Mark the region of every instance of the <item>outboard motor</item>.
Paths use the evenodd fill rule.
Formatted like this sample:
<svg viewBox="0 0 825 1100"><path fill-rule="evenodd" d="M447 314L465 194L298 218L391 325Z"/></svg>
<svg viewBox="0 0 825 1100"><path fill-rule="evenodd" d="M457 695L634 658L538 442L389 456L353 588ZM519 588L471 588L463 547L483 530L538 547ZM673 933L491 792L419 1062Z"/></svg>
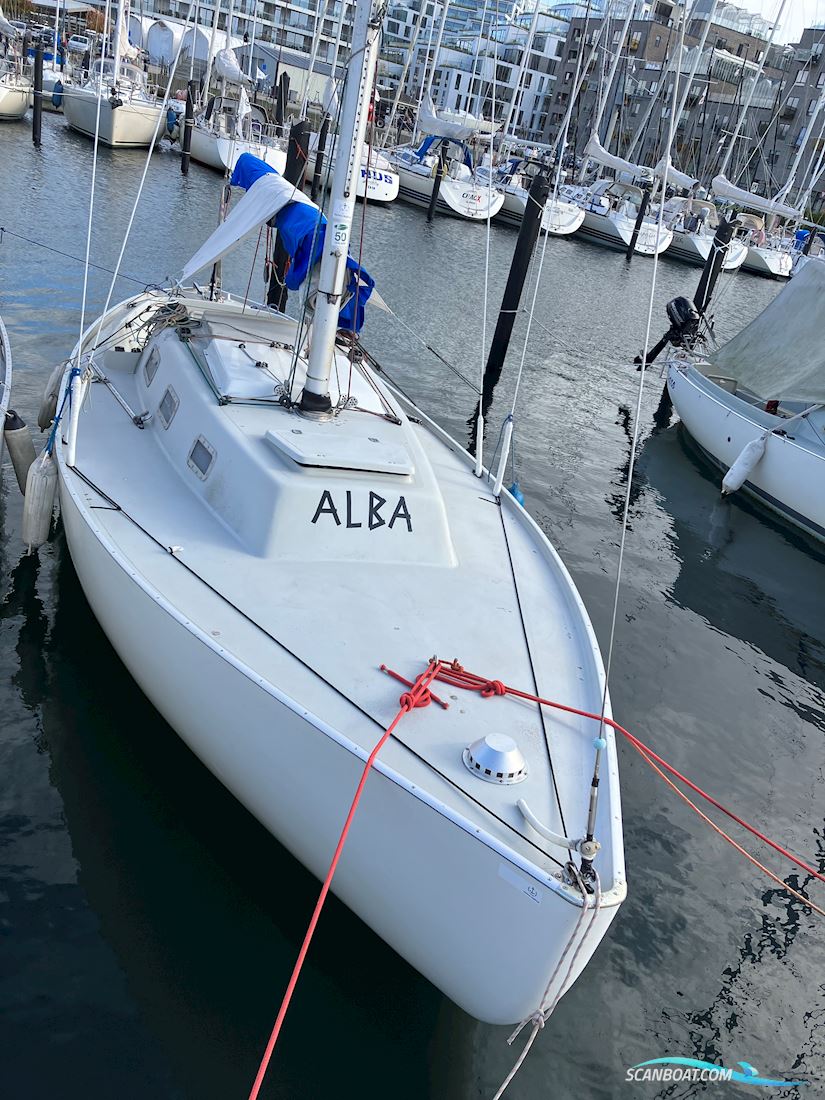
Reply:
<svg viewBox="0 0 825 1100"><path fill-rule="evenodd" d="M666 312L671 326L666 336L668 342L675 347L691 347L695 342L699 332L700 316L693 302L685 297L679 296L667 303Z"/></svg>
<svg viewBox="0 0 825 1100"><path fill-rule="evenodd" d="M700 315L694 303L685 297L679 296L667 303L666 311L670 325L669 329L658 342L649 349L647 360L648 365L653 362L668 344L677 347L692 348L699 338ZM639 366L642 362L642 355L637 355L633 362Z"/></svg>

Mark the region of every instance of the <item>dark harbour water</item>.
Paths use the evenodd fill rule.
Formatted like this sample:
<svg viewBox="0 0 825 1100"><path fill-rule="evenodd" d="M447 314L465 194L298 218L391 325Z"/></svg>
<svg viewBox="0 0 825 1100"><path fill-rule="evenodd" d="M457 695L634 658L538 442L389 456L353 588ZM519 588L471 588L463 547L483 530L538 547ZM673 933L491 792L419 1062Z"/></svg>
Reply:
<svg viewBox="0 0 825 1100"><path fill-rule="evenodd" d="M318 885L211 777L156 714L122 668L87 607L59 531L38 557L22 557L20 495L7 469L0 500L0 1089L10 1099L219 1100L246 1097L316 895ZM717 479L689 452L676 426L653 429L662 382L653 374L645 393L612 686L617 718L783 844L825 867L825 586L825 554L737 500L720 504ZM621 768L630 894L606 939L545 1030L508 1095L521 1100L695 1097L703 1086L626 1084L625 1067L666 1054L753 1065L765 1076L808 1078L808 1087L776 1090L712 1084L708 1095L825 1096L825 954L820 919L774 887L695 818L630 749L621 748ZM642 343L652 263L557 239L548 245L536 328L526 364L516 432L518 470L526 501L570 567L603 643L607 637L638 379L629 362ZM268 1078L266 1097L486 1098L513 1063L505 1029L482 1026L454 1008L332 898L327 906ZM476 375L481 358L484 228L443 220L428 228L420 211L400 205L368 212L363 257L397 314L465 372ZM14 404L31 424L48 374L78 336L81 266L7 233L0 246L0 306L15 352ZM33 151L27 125L0 129L0 225L82 256L92 145L47 116L42 150ZM194 164L186 181L169 151L155 155L123 270L148 283L177 270L214 225L220 180ZM441 423L460 436L474 402L470 391L385 314L373 313L366 328L366 344ZM113 265L142 164L142 154L101 152L93 259ZM742 274L728 279L718 330L730 335L765 305L778 287ZM698 270L661 263L653 337L664 329L663 302L696 286ZM490 335L516 234L494 226L491 244ZM522 318L491 417L491 437L508 409L525 324ZM225 263L225 285L244 289L255 242ZM91 282L91 314L102 306L109 278L96 271ZM825 888L793 878L823 904Z"/></svg>

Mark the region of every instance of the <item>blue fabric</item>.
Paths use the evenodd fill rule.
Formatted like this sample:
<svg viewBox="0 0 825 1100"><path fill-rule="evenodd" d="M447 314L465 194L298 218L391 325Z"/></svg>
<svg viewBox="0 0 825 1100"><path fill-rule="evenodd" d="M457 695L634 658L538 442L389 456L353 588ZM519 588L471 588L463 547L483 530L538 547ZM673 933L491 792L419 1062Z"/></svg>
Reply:
<svg viewBox="0 0 825 1100"><path fill-rule="evenodd" d="M433 136L427 136L424 140L416 152L416 156L421 160L427 154L434 142L441 140Z"/></svg>
<svg viewBox="0 0 825 1100"><path fill-rule="evenodd" d="M289 203L275 216L275 224L286 250L292 259L285 277L285 283L288 290L297 290L304 281L310 269L320 259L325 238L326 218L317 209L304 203ZM316 230L320 218L320 227Z"/></svg>
<svg viewBox="0 0 825 1100"><path fill-rule="evenodd" d="M349 299L347 303L339 313L339 328L359 333L363 326L365 318L365 308L376 282L364 268L359 266L353 258L348 255L347 262L347 268L349 275L346 290Z"/></svg>
<svg viewBox="0 0 825 1100"><path fill-rule="evenodd" d="M260 177L269 173L274 173L275 169L260 159L249 153L243 153L238 159L230 180L230 187L239 187L247 191Z"/></svg>
<svg viewBox="0 0 825 1100"><path fill-rule="evenodd" d="M285 249L291 258L285 277L285 284L288 290L297 291L305 280L310 270L320 260L323 249L327 219L317 208L302 202L289 202L275 216L275 225ZM351 297L339 314L340 328L359 333L364 324L365 306L375 285L374 279L348 255L347 264L349 275L345 294ZM244 153L239 158L230 180L230 186L247 190L264 175L277 172L271 166L249 153Z"/></svg>

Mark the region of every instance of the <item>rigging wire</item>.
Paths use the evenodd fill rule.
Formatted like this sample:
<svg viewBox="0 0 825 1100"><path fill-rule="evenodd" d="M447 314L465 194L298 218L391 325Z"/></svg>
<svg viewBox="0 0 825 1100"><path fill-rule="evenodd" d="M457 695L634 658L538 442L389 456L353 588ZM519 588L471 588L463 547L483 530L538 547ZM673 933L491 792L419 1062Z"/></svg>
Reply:
<svg viewBox="0 0 825 1100"><path fill-rule="evenodd" d="M152 141L147 152L140 180L115 267L115 273L109 288L104 309L100 316L97 328L98 335L110 306L118 273L120 268L143 192L144 185L164 114L162 108L158 114ZM170 71L164 96L162 102L164 107L170 98L172 84L180 57L184 40L192 18L197 0L190 0L189 10Z"/></svg>
<svg viewBox="0 0 825 1100"><path fill-rule="evenodd" d="M65 252L53 246L26 236L4 226L0 226L0 245L5 234L7 234L31 245L36 246L77 263L86 264L87 260L82 257ZM144 287L148 285L147 279L121 273L117 274L113 269L88 261L88 266L89 268L98 270Z"/></svg>
<svg viewBox="0 0 825 1100"><path fill-rule="evenodd" d="M91 180L82 288L79 334L75 367L80 368L85 328L85 321L88 298L88 290L92 229L93 228L100 127L101 106L104 84L104 74L110 17L110 0L106 0L104 18L103 41L101 57L101 69L97 92L96 113Z"/></svg>

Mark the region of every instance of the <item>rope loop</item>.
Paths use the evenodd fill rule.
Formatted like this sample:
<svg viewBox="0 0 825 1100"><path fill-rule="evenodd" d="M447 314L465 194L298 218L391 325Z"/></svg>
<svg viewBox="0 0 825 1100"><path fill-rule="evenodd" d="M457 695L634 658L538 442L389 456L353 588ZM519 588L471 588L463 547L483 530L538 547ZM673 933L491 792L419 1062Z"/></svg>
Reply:
<svg viewBox="0 0 825 1100"><path fill-rule="evenodd" d="M492 680L486 682L480 689L480 693L483 698L489 698L495 696L504 696L507 692L507 687L499 680Z"/></svg>

